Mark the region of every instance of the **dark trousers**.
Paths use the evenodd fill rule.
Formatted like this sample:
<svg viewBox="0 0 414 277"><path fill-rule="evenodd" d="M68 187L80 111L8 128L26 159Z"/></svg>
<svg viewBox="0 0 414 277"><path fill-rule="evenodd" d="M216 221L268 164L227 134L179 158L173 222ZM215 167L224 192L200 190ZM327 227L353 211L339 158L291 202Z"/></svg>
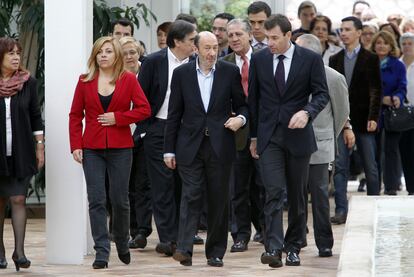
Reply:
<svg viewBox="0 0 414 277"><path fill-rule="evenodd" d="M282 250L283 244L287 251L295 252L299 253L304 238L303 234L306 227L306 218L305 197L304 193L307 182L310 155L299 157L291 155L286 148L283 139L283 130L277 127L268 145L260 156L259 160L260 164L262 180L264 185L266 198L264 207L265 225L265 251ZM288 217L288 228L284 237L283 235L283 193L286 188L289 206Z"/></svg>
<svg viewBox="0 0 414 277"><path fill-rule="evenodd" d="M203 204L203 197L207 196L207 225L208 223L207 238L205 248L206 258L214 257L223 258L227 247L228 223L228 208L229 180L231 165L222 163L217 157L211 145L208 137L205 137L195 158L191 165L178 165L178 170L182 179L182 193L179 226L178 244L176 249L192 254L193 252L193 239L196 232L199 219Z"/></svg>
<svg viewBox="0 0 414 277"><path fill-rule="evenodd" d="M152 205L151 188L148 175L144 150L143 140L141 139L133 150L133 159L130 180L129 195L131 211L130 222L131 236L134 238L138 233L147 237L152 233L152 228L151 224L152 220Z"/></svg>
<svg viewBox="0 0 414 277"><path fill-rule="evenodd" d="M397 191L398 187L401 182L401 162L400 154L399 143L401 136L401 132L390 132L385 129L384 144L384 166L383 170L384 184L385 190L388 191L392 190Z"/></svg>
<svg viewBox="0 0 414 277"><path fill-rule="evenodd" d="M259 165L258 161L252 158L250 152L248 143L244 149L240 151L237 151L236 158L232 168L233 174L233 190L231 198L232 214L232 226L231 230L232 236L235 241L249 241L251 234L251 223L252 221L256 230L261 231L261 227L264 223L262 218L263 218L263 197L260 199L260 186L262 186L259 170Z"/></svg>
<svg viewBox="0 0 414 277"><path fill-rule="evenodd" d="M406 188L409 193L414 193L414 172L413 168L414 162L414 129L403 132L400 141L400 148L401 160L406 186Z"/></svg>
<svg viewBox="0 0 414 277"><path fill-rule="evenodd" d="M112 214L113 218L112 233L118 253L124 254L129 251L128 245L130 212L128 194L129 180L132 161L132 149L108 149L98 150L84 149L83 154L83 166L86 182L89 205L89 212L92 234L94 241L94 248L96 252L96 260L108 261L110 253L110 243L107 222L105 179L105 172L108 171L109 185L109 195L112 205Z"/></svg>
<svg viewBox="0 0 414 277"><path fill-rule="evenodd" d="M177 194L176 190L179 190L180 185L176 176L177 172L168 168L165 164L163 156L164 134L165 120L157 120L149 126L144 140L145 156L147 164L148 175L150 180L151 186L154 218L160 242L166 243L177 241L178 223L178 209L179 205L176 198Z"/></svg>
<svg viewBox="0 0 414 277"><path fill-rule="evenodd" d="M314 238L318 249L328 248L332 248L334 240L330 220L330 211L328 187L329 185L329 179L328 164L311 164L309 167L309 171L308 188L311 195L312 203L313 226L314 230ZM307 203L308 192L306 192L305 194Z"/></svg>

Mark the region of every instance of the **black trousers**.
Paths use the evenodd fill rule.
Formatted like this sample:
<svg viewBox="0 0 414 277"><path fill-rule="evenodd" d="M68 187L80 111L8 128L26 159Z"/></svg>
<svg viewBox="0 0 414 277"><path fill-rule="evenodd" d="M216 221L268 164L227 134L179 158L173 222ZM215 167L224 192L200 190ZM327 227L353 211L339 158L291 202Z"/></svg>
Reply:
<svg viewBox="0 0 414 277"><path fill-rule="evenodd" d="M206 258L214 257L223 258L227 247L228 225L228 210L229 180L231 164L224 164L218 159L211 146L209 138L205 137L198 152L194 161L191 165L178 165L178 170L182 179L182 193L179 226L178 244L176 249L192 254L193 252L193 238L196 233L199 219L203 204L203 200L204 194L207 198L207 225L208 223L207 238L205 248Z"/></svg>
<svg viewBox="0 0 414 277"><path fill-rule="evenodd" d="M328 248L332 248L334 240L330 220L330 211L328 187L329 185L329 179L328 164L313 164L309 166L309 170L308 191L310 192L312 201L312 210L313 220L314 236L315 242L318 249ZM305 190L306 202L307 203L308 194ZM303 233L306 237L306 232Z"/></svg>
<svg viewBox="0 0 414 277"><path fill-rule="evenodd" d="M262 179L264 185L266 198L264 207L265 225L265 247L266 251L276 250L280 251L284 246L287 251L295 252L299 253L304 238L303 234L306 227L306 204L304 192L307 181L310 155L299 157L291 155L285 146L283 139L283 130L280 128L276 128L268 145L261 154L259 159ZM289 205L288 218L288 227L285 236L283 234L283 194L286 187L287 197Z"/></svg>
<svg viewBox="0 0 414 277"><path fill-rule="evenodd" d="M409 193L414 193L414 172L413 168L414 162L414 129L403 132L400 141L400 148L401 160L406 186L406 188Z"/></svg>
<svg viewBox="0 0 414 277"><path fill-rule="evenodd" d="M231 197L232 217L232 226L231 231L234 241L249 241L251 234L251 224L252 222L256 230L260 232L264 224L263 205L264 201L263 196L263 190L259 168L259 162L251 157L248 142L246 146L243 150L237 152L235 161L232 168L233 178L233 188Z"/></svg>
<svg viewBox="0 0 414 277"><path fill-rule="evenodd" d="M176 190L180 190L180 185L179 180L176 175L178 175L176 170L171 170L165 165L163 155L164 136L165 120L156 120L148 128L144 141L145 156L147 164L147 168L151 186L154 218L160 242L168 243L169 242L177 242L178 224L178 209L179 205L176 198L178 193Z"/></svg>
<svg viewBox="0 0 414 277"><path fill-rule="evenodd" d="M130 232L133 239L138 233L147 237L152 233L152 228L151 224L152 220L152 205L151 188L148 175L144 149L143 140L141 139L133 150L133 159L131 171L129 193L131 215L130 216Z"/></svg>

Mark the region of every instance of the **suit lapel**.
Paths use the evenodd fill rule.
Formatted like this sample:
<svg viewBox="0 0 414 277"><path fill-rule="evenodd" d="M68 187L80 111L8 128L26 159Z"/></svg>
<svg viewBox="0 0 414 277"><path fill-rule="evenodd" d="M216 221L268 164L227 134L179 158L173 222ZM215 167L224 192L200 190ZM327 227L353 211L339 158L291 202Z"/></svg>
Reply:
<svg viewBox="0 0 414 277"><path fill-rule="evenodd" d="M193 65L190 67L189 78L189 84L195 84L196 91L194 93L194 98L195 96L197 98L197 102L198 104L204 112L206 112L205 111L201 96L201 91L199 86L197 74L196 65L195 61L192 61Z"/></svg>
<svg viewBox="0 0 414 277"><path fill-rule="evenodd" d="M159 69L159 79L161 96L162 102L165 98L168 84L169 65L168 62L168 53L169 52L165 51L165 56L160 60Z"/></svg>
<svg viewBox="0 0 414 277"><path fill-rule="evenodd" d="M262 60L263 67L265 74L270 74L270 76L272 87L273 88L272 91L274 91L276 95L276 93L278 90L276 86L276 84L274 80L274 73L275 73L273 69L273 54L269 51L271 50L267 48L261 51L266 51L266 55L263 57L265 58L263 62ZM258 66L260 66L259 63Z"/></svg>
<svg viewBox="0 0 414 277"><path fill-rule="evenodd" d="M213 71L214 77L211 91L209 104L208 106L207 113L209 112L217 96L217 87L223 74L220 74L220 70L221 68L218 61L217 60L215 67L216 67L214 73Z"/></svg>

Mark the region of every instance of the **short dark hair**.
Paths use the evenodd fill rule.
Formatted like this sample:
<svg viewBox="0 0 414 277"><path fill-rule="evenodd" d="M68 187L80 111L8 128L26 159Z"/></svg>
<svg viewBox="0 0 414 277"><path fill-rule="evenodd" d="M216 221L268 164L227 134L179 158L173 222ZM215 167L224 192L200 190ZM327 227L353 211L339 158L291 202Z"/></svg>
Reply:
<svg viewBox="0 0 414 277"><path fill-rule="evenodd" d="M352 21L354 26L357 30L362 30L363 24L362 26L362 21L356 17L354 16L350 16L343 18L341 21L341 22Z"/></svg>
<svg viewBox="0 0 414 277"><path fill-rule="evenodd" d="M197 18L192 15L184 13L181 13L177 15L175 20L182 20L188 22L192 24L198 25Z"/></svg>
<svg viewBox="0 0 414 277"><path fill-rule="evenodd" d="M370 6L371 5L367 2L362 0L358 0L354 2L352 10L352 14L354 14L355 10L357 4L363 4L368 6L369 8Z"/></svg>
<svg viewBox="0 0 414 277"><path fill-rule="evenodd" d="M311 21L310 26L310 31L312 32L314 29L317 22L320 21L325 22L327 25L328 36L331 33L332 23L329 17L322 15L318 15Z"/></svg>
<svg viewBox="0 0 414 277"><path fill-rule="evenodd" d="M268 18L271 14L271 10L270 6L266 3L262 1L255 1L248 6L247 10L247 14L256 14L261 12L265 12L265 13Z"/></svg>
<svg viewBox="0 0 414 277"><path fill-rule="evenodd" d="M267 18L264 23L264 27L266 30L270 30L277 26L279 26L283 34L285 34L288 32L292 30L292 28L291 24L289 20L285 15L279 14L274 14Z"/></svg>
<svg viewBox="0 0 414 277"><path fill-rule="evenodd" d="M6 37L1 37L0 40L0 66L1 64L2 66L5 55L10 52L13 51L14 47L17 46L17 48L21 53L22 49L22 48L19 42L16 40L12 38ZM24 70L21 64L22 62L21 63L20 61L19 70ZM2 74L1 69L0 67L0 75Z"/></svg>
<svg viewBox="0 0 414 277"><path fill-rule="evenodd" d="M216 15L213 19L213 21L218 18L227 20L229 22L235 18L232 14L228 13L220 13Z"/></svg>
<svg viewBox="0 0 414 277"><path fill-rule="evenodd" d="M132 22L129 19L125 18L120 18L112 22L111 26L112 32L113 32L115 25L119 24L125 27L130 26L131 30L131 36L135 35L134 34L134 26Z"/></svg>
<svg viewBox="0 0 414 277"><path fill-rule="evenodd" d="M301 2L301 3L298 8L298 18L300 15L301 11L307 8L313 8L315 10L315 14L317 11L316 7L314 3L310 1L305 1Z"/></svg>
<svg viewBox="0 0 414 277"><path fill-rule="evenodd" d="M170 49L175 47L175 39L178 40L183 41L186 36L187 35L193 33L195 30L195 26L192 24L186 21L182 20L175 20L171 25L168 32L167 37L167 45Z"/></svg>
<svg viewBox="0 0 414 277"><path fill-rule="evenodd" d="M157 34L159 30L160 32L160 30L164 32L164 33L168 33L170 27L172 23L173 22L167 21L162 23L157 27L156 33L157 31Z"/></svg>

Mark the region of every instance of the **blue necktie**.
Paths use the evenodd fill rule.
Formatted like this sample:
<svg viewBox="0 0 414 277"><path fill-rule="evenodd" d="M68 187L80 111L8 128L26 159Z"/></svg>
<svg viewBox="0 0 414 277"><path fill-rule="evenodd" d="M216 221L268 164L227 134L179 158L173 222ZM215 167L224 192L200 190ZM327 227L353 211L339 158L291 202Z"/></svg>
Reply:
<svg viewBox="0 0 414 277"><path fill-rule="evenodd" d="M285 57L284 55L280 55L277 57L279 61L277 65L274 77L275 82L280 94L280 96L283 96L285 88L285 72L284 65L283 61Z"/></svg>

